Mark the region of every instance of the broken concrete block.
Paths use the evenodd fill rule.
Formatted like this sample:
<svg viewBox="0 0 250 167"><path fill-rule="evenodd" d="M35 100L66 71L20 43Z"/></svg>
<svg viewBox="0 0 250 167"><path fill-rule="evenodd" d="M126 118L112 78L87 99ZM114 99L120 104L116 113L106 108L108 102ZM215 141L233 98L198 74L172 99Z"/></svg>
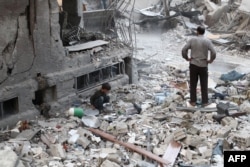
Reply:
<svg viewBox="0 0 250 167"><path fill-rule="evenodd" d="M64 149L63 148L61 144L52 144L54 145L50 145L50 151L52 156L57 157L64 159L66 158L66 154Z"/></svg>
<svg viewBox="0 0 250 167"><path fill-rule="evenodd" d="M198 153L192 150L186 150L185 153L185 158L190 161L195 158L198 154Z"/></svg>
<svg viewBox="0 0 250 167"><path fill-rule="evenodd" d="M240 106L240 111L243 112L248 112L246 113L250 114L250 104L248 100L244 101Z"/></svg>
<svg viewBox="0 0 250 167"><path fill-rule="evenodd" d="M118 164L120 164L122 161L122 159L120 155L118 154L109 154L107 157L107 159Z"/></svg>
<svg viewBox="0 0 250 167"><path fill-rule="evenodd" d="M157 165L147 162L143 161L139 161L138 163L137 161L136 167L154 167Z"/></svg>
<svg viewBox="0 0 250 167"><path fill-rule="evenodd" d="M217 137L220 138L226 138L231 131L232 128L230 126L226 126L221 128L220 128L217 133Z"/></svg>
<svg viewBox="0 0 250 167"><path fill-rule="evenodd" d="M0 162L1 166L6 167L15 167L13 166L20 167L24 167L23 163L21 162L23 161L18 161L18 162L17 166L16 164L18 157L14 151L10 150L0 150Z"/></svg>
<svg viewBox="0 0 250 167"><path fill-rule="evenodd" d="M202 158L207 159L205 158L210 158L212 154L212 150L214 150L207 147L209 146L201 146L197 148L198 152L202 157Z"/></svg>
<svg viewBox="0 0 250 167"><path fill-rule="evenodd" d="M250 134L247 133L249 132L244 132L246 133L239 134L235 134L233 140L237 145L245 147L249 147L250 145Z"/></svg>
<svg viewBox="0 0 250 167"><path fill-rule="evenodd" d="M41 155L43 153L43 149L40 147L36 147L38 148L31 148L32 154L33 152L33 157L37 157Z"/></svg>
<svg viewBox="0 0 250 167"><path fill-rule="evenodd" d="M110 124L106 121L102 121L101 126L100 124L100 129L104 131L107 131L107 129L109 125Z"/></svg>
<svg viewBox="0 0 250 167"><path fill-rule="evenodd" d="M16 129L12 129L10 132L10 137L12 138L16 138L20 133L19 129L15 128Z"/></svg>
<svg viewBox="0 0 250 167"><path fill-rule="evenodd" d="M137 160L140 161L142 160L142 155L135 152L134 152L132 156L132 159L136 160L137 162Z"/></svg>
<svg viewBox="0 0 250 167"><path fill-rule="evenodd" d="M81 137L77 139L77 144L81 145L83 148L87 148L90 143L90 141L85 137Z"/></svg>
<svg viewBox="0 0 250 167"><path fill-rule="evenodd" d="M179 129L175 131L174 134L174 140L177 141L181 140L185 138L186 138L186 133L185 129Z"/></svg>
<svg viewBox="0 0 250 167"><path fill-rule="evenodd" d="M210 164L210 163L209 159L203 159L197 158L199 159L195 159L190 162L194 165L206 165Z"/></svg>
<svg viewBox="0 0 250 167"><path fill-rule="evenodd" d="M128 127L126 123L124 122L119 122L116 126L116 134L123 134L128 133Z"/></svg>
<svg viewBox="0 0 250 167"><path fill-rule="evenodd" d="M77 134L72 135L68 140L68 143L73 144L75 144L79 138L80 136L80 135L76 133Z"/></svg>
<svg viewBox="0 0 250 167"><path fill-rule="evenodd" d="M206 16L206 20L205 23L210 26L211 26L217 22L218 22L222 15L228 10L228 6L226 5L222 6L221 6L217 8L217 9L212 12L211 12Z"/></svg>
<svg viewBox="0 0 250 167"><path fill-rule="evenodd" d="M197 135L187 135L187 136L183 141L183 143L187 145L188 146L197 147L197 146L202 144L202 142L203 144L205 139Z"/></svg>
<svg viewBox="0 0 250 167"><path fill-rule="evenodd" d="M30 140L41 130L39 129L27 129L29 130L25 130L20 133L16 138L24 138L28 140Z"/></svg>
<svg viewBox="0 0 250 167"><path fill-rule="evenodd" d="M224 126L229 126L233 129L236 129L238 126L238 121L232 117L226 117L221 120L221 124Z"/></svg>
<svg viewBox="0 0 250 167"><path fill-rule="evenodd" d="M162 155L164 155L165 151L166 151L167 145L163 147L159 146L161 147L154 147L153 152L155 154L159 156Z"/></svg>
<svg viewBox="0 0 250 167"><path fill-rule="evenodd" d="M21 155L22 155L26 156L30 151L31 145L29 141L24 141L22 146Z"/></svg>
<svg viewBox="0 0 250 167"><path fill-rule="evenodd" d="M198 134L200 130L194 126L191 126L188 130L187 132L188 134L197 135Z"/></svg>
<svg viewBox="0 0 250 167"><path fill-rule="evenodd" d="M116 164L118 163L112 162L109 160L105 160L101 165L100 167L120 167L120 165Z"/></svg>
<svg viewBox="0 0 250 167"><path fill-rule="evenodd" d="M110 154L117 154L117 149L113 148L101 148L100 155L101 158L105 158Z"/></svg>
<svg viewBox="0 0 250 167"><path fill-rule="evenodd" d="M83 118L82 116L82 121L84 125L89 126L87 127L98 128L100 126L100 122L98 118L94 116L84 116Z"/></svg>

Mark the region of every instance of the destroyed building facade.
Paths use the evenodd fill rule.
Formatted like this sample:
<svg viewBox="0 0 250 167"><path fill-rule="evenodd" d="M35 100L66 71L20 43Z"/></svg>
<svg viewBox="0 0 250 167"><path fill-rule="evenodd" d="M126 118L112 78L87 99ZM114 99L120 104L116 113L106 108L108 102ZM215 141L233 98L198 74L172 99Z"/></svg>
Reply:
<svg viewBox="0 0 250 167"><path fill-rule="evenodd" d="M86 5L79 0L10 0L10 1L0 1L0 37L1 41L0 48L0 117L1 121L0 126L4 126L14 124L17 120L24 119L40 114L37 110L49 104L52 112L59 112L80 96L84 97L90 95L90 93L104 82L112 82L112 85L120 85L131 82L132 68L132 54L131 49L126 43L119 39L116 30L114 17L115 9L115 3L111 8L106 10L102 9L88 11Z"/></svg>

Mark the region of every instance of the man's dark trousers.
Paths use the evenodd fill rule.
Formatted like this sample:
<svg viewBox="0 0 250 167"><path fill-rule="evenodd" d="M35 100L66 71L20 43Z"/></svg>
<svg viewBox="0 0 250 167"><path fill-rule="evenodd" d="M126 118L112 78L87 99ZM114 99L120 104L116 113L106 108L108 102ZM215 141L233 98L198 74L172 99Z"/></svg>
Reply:
<svg viewBox="0 0 250 167"><path fill-rule="evenodd" d="M199 67L195 65L191 64L190 65L190 93L191 103L196 103L197 99L196 91L197 87L198 79L200 79L201 92L202 98L202 104L207 104L208 102L208 67Z"/></svg>

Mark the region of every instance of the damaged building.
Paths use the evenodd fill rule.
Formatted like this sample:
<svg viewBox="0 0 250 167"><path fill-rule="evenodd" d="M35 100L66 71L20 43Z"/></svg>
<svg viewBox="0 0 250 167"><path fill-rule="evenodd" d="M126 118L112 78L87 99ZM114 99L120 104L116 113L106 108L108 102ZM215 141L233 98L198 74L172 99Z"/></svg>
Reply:
<svg viewBox="0 0 250 167"><path fill-rule="evenodd" d="M0 48L0 123L1 127L14 125L15 121L34 117L44 110L51 110L51 112L58 112L63 111L63 108L79 97L86 97L104 82L111 82L113 86L129 83L133 82L132 73L132 57L131 44L129 40L128 32L124 29L123 38L117 33L119 26L116 27L115 18L115 11L117 4L104 3L101 1L96 1L96 6L91 6L79 0L12 0L8 1L0 1L0 37L1 41Z"/></svg>

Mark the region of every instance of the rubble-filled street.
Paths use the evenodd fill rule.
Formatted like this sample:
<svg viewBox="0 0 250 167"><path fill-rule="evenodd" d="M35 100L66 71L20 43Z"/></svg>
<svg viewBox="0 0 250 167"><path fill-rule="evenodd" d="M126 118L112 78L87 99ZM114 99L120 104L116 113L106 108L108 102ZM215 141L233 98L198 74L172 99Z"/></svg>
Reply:
<svg viewBox="0 0 250 167"><path fill-rule="evenodd" d="M134 39L133 58L137 68L136 75L138 82L123 86L115 81L111 85L119 85L111 88L110 97L110 102L106 104L102 112L92 108L90 104L90 96L85 98L81 96L61 112L49 112L49 118L41 115L32 120L20 120L15 127L8 127L0 130L0 166L7 167L122 167L156 167L160 166L169 167L173 166L180 167L224 167L224 151L239 151L250 150L250 67L249 46L250 10L248 6L243 9L242 4L249 5L249 1L211 1L207 0L185 1L172 0L169 7L170 15L162 17L160 13L163 4L152 1L152 6L142 9L135 6L139 12L141 18L133 20L136 39ZM214 44L217 55L215 61L208 66L209 73L208 86L209 106L203 107L201 103L201 90L199 84L197 90L198 98L196 107L189 106L190 94L189 63L182 56L182 48L190 38L196 35L195 30L198 25L206 25L206 35ZM197 17L185 17L185 13L196 10L203 13ZM129 22L129 18L121 18ZM165 17L175 16L169 19ZM173 28L170 24L174 24Z"/></svg>

